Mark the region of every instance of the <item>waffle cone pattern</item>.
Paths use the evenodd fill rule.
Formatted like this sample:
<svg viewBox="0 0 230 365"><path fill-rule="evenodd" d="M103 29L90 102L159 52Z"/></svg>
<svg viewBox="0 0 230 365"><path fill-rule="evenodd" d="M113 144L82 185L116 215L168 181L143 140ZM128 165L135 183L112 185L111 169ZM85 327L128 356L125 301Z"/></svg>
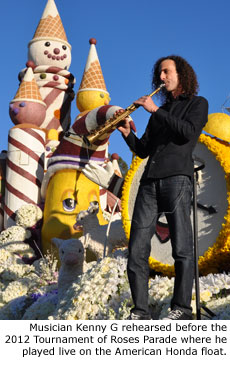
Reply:
<svg viewBox="0 0 230 365"><path fill-rule="evenodd" d="M15 96L14 100L19 99L30 99L37 100L42 102L42 98L35 80L34 79L30 81L27 81L23 80Z"/></svg>
<svg viewBox="0 0 230 365"><path fill-rule="evenodd" d="M85 89L90 88L101 89L106 91L106 87L102 73L100 64L98 60L94 60L96 61L92 62L88 70L84 72L83 78L82 79L81 84L79 89Z"/></svg>
<svg viewBox="0 0 230 365"><path fill-rule="evenodd" d="M61 39L67 41L67 39L65 31L59 15L54 16L53 18L50 14L45 18L41 19L35 32L33 39L40 38L45 38L49 37Z"/></svg>

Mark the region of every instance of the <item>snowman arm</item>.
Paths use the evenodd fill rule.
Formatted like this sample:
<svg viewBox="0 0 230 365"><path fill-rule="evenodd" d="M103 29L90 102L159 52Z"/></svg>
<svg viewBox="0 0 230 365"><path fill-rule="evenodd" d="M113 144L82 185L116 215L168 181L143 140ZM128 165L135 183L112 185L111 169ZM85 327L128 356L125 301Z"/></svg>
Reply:
<svg viewBox="0 0 230 365"><path fill-rule="evenodd" d="M107 163L105 169L101 166L100 166L94 162L89 162L84 168L82 171L85 176L92 181L102 187L108 190L118 197L120 198L121 197L123 182L124 184L124 179L118 176L114 173L114 169L112 163L110 162Z"/></svg>
<svg viewBox="0 0 230 365"><path fill-rule="evenodd" d="M113 166L111 162L108 162L105 168L101 166L94 162L89 162L89 163L85 165L84 169L82 171L85 176L90 180L102 187L106 189L107 189L114 174L114 171Z"/></svg>

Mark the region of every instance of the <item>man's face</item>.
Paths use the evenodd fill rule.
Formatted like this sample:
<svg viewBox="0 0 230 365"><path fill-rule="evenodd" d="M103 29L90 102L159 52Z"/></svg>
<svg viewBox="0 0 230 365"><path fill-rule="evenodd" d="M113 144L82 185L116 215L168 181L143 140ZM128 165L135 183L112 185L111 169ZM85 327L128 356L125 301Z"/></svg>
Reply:
<svg viewBox="0 0 230 365"><path fill-rule="evenodd" d="M165 59L167 60L162 61L160 67L160 79L165 83L165 87L167 91L172 93L172 94L174 97L178 90L179 82L178 75L176 70L176 66L174 61L169 59Z"/></svg>

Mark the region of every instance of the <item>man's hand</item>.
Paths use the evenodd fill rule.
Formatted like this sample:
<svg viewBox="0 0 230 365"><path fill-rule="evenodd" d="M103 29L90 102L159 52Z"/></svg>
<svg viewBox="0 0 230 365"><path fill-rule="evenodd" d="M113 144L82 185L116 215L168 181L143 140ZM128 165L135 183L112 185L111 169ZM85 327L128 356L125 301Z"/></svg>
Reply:
<svg viewBox="0 0 230 365"><path fill-rule="evenodd" d="M126 137L130 134L131 130L130 122L130 118L128 117L126 118L118 124L118 125L117 129ZM114 117L116 117L123 113L124 111L124 109L121 109L119 110L114 113Z"/></svg>
<svg viewBox="0 0 230 365"><path fill-rule="evenodd" d="M134 104L139 106L143 106L144 109L150 113L154 113L155 112L159 109L150 96L146 95L141 97L134 102ZM122 133L124 137L126 137L130 134L132 127L130 124L130 118L128 117L119 123L117 129ZM114 113L114 117L118 116L124 112L124 109L119 109Z"/></svg>
<svg viewBox="0 0 230 365"><path fill-rule="evenodd" d="M154 102L150 96L146 95L141 97L133 103L136 105L144 106L143 107L144 109L150 113L156 112L158 109L158 107Z"/></svg>

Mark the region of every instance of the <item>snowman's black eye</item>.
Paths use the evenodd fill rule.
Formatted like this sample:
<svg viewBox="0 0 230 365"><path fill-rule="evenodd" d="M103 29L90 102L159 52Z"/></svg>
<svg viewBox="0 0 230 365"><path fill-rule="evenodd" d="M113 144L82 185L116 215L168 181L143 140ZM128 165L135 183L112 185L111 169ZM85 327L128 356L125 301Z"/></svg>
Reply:
<svg viewBox="0 0 230 365"><path fill-rule="evenodd" d="M51 46L50 45L50 42L46 42L45 45L47 47Z"/></svg>
<svg viewBox="0 0 230 365"><path fill-rule="evenodd" d="M66 50L67 48L64 44L62 47L63 50Z"/></svg>

